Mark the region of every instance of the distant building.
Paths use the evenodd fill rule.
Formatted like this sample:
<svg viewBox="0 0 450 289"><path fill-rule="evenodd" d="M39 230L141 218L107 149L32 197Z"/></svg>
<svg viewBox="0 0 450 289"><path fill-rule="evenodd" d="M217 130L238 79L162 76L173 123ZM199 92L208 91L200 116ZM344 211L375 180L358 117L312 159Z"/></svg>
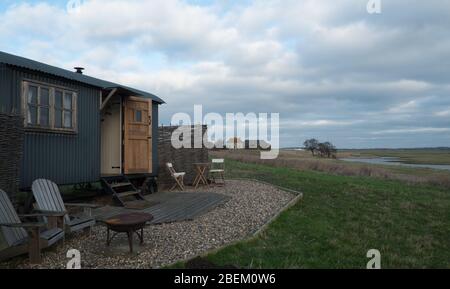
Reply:
<svg viewBox="0 0 450 289"><path fill-rule="evenodd" d="M271 145L265 141L263 140L246 140L245 143L245 149L249 149L266 150L271 150Z"/></svg>
<svg viewBox="0 0 450 289"><path fill-rule="evenodd" d="M229 149L244 149L245 147L245 143L239 138L237 137L233 137L235 138L231 138L227 141L226 148Z"/></svg>
<svg viewBox="0 0 450 289"><path fill-rule="evenodd" d="M254 150L271 150L271 144L265 141L261 140L247 140L243 141L239 138L238 137L234 137L229 139L225 142L222 140L215 142L215 149L228 149L233 150L237 149Z"/></svg>

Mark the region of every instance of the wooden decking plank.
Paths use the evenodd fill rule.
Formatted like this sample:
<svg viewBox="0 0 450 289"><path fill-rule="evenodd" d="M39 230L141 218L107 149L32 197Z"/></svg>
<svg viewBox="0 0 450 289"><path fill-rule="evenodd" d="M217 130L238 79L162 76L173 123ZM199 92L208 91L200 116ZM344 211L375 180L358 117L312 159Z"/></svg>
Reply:
<svg viewBox="0 0 450 289"><path fill-rule="evenodd" d="M189 208L196 205L200 200L199 198L194 198L189 201L191 202L183 202L183 205L179 204L178 206L174 206L170 209L172 210L167 210L165 216L159 219L155 219L152 223L157 223L172 222L185 219L187 218L179 216L187 215L183 212L189 209Z"/></svg>
<svg viewBox="0 0 450 289"><path fill-rule="evenodd" d="M104 220L125 212L145 212L153 215L154 219L151 223L156 224L188 220L192 219L210 211L215 207L230 199L228 197L223 195L212 193L159 193L161 194L146 196L148 200L160 202L159 204L142 210L133 210L120 207L106 207L99 209L93 211L93 216L98 220Z"/></svg>
<svg viewBox="0 0 450 289"><path fill-rule="evenodd" d="M191 206L190 206L184 210L179 210L178 214L171 216L172 219L177 220L184 219L189 220L194 218L202 214L203 213L205 213L214 207L220 202L220 199L214 196L210 196L212 197L206 197L199 199L196 203Z"/></svg>
<svg viewBox="0 0 450 289"><path fill-rule="evenodd" d="M205 196L196 200L195 204L191 206L183 208L180 208L179 213L176 215L171 216L171 218L176 219L190 219L194 218L203 213L207 212L222 202L223 202L223 198L217 195L211 195L209 196Z"/></svg>
<svg viewBox="0 0 450 289"><path fill-rule="evenodd" d="M202 209L210 202L210 198L204 197L203 198L199 198L190 206L183 209L185 210L180 210L179 212L187 217L191 217L193 212L199 209L198 208ZM174 218L180 217L178 216L174 216Z"/></svg>
<svg viewBox="0 0 450 289"><path fill-rule="evenodd" d="M184 200L183 202L167 202L163 204L157 208L153 207L146 209L145 211L150 213L154 213L156 212L161 213L166 215L173 211L178 210L184 207L192 202L194 202L197 200L192 200L188 201Z"/></svg>
<svg viewBox="0 0 450 289"><path fill-rule="evenodd" d="M190 219L190 216L189 211L198 206L202 206L204 202L204 197L199 196L195 196L197 197L191 199L190 202L186 202L182 205L180 205L176 206L173 210L167 212L167 214L164 218L160 219L157 219L153 221L154 223L165 222L171 222L181 220L185 220Z"/></svg>
<svg viewBox="0 0 450 289"><path fill-rule="evenodd" d="M196 217L202 214L210 211L211 209L216 207L224 202L226 200L223 198L211 198L213 199L208 199L208 202L201 207L196 210L192 211L191 210L191 215L195 217Z"/></svg>
<svg viewBox="0 0 450 289"><path fill-rule="evenodd" d="M190 213L190 217L193 218L197 217L206 213L215 208L224 202L224 199L218 198L212 198L214 199L210 199L200 207L191 211Z"/></svg>

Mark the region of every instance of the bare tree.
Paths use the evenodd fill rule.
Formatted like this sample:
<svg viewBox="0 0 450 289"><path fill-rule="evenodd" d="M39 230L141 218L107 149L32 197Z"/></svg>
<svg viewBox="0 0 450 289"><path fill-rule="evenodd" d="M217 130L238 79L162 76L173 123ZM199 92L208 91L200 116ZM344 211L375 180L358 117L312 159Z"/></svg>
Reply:
<svg viewBox="0 0 450 289"><path fill-rule="evenodd" d="M335 146L332 143L328 142L320 143L318 140L314 139L309 139L304 142L304 146L307 150L311 151L313 156L315 156L317 152L320 157L335 158L337 157L337 150Z"/></svg>
<svg viewBox="0 0 450 289"><path fill-rule="evenodd" d="M325 144L326 143L320 143L318 144L318 148L319 156L321 157L325 157L327 154L327 148Z"/></svg>
<svg viewBox="0 0 450 289"><path fill-rule="evenodd" d="M327 157L332 158L336 159L337 157L337 151L338 153L337 149L333 144L329 143L328 152L329 150L329 156Z"/></svg>
<svg viewBox="0 0 450 289"><path fill-rule="evenodd" d="M326 142L324 143L319 143L318 145L318 149L321 157L334 158L336 158L337 150L335 146L331 143L330 142Z"/></svg>
<svg viewBox="0 0 450 289"><path fill-rule="evenodd" d="M304 146L306 150L311 151L312 155L315 156L315 152L318 150L319 146L319 141L316 139L309 139L304 142Z"/></svg>

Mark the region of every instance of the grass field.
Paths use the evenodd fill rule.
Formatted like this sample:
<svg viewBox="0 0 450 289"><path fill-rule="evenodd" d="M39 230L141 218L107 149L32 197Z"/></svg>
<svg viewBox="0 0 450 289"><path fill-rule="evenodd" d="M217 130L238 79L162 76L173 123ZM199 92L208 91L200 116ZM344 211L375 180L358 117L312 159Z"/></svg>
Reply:
<svg viewBox="0 0 450 289"><path fill-rule="evenodd" d="M401 166L380 165L359 163L354 163L332 159L317 158L313 158L310 152L301 151L281 150L278 158L274 160L261 160L259 151L245 151L239 150L237 151L216 151L211 153L212 157L226 158L248 163L262 164L282 168L292 168L303 171L318 171L335 175L372 177L387 180L399 180L407 182L410 184L427 184L443 186L450 189L450 171L443 171L419 168L412 168ZM346 151L340 153L339 157L348 157L355 151ZM445 158L447 152L443 151L440 155L441 158Z"/></svg>
<svg viewBox="0 0 450 289"><path fill-rule="evenodd" d="M345 176L307 170L252 163L246 163L228 159L227 164L228 177L243 177L263 180L277 185L304 192L304 200L285 212L259 237L253 240L233 245L207 257L211 261L219 265L236 265L242 268L365 268L368 261L366 254L369 249L378 249L382 253L382 268L450 268L450 190L438 185L422 184L411 184L401 181L359 176Z"/></svg>
<svg viewBox="0 0 450 289"><path fill-rule="evenodd" d="M450 165L450 149L408 149L392 150L386 149L388 150L356 150L344 151L340 153L340 157L346 157L344 156L355 157L398 157L403 162L413 164L431 164L446 165Z"/></svg>

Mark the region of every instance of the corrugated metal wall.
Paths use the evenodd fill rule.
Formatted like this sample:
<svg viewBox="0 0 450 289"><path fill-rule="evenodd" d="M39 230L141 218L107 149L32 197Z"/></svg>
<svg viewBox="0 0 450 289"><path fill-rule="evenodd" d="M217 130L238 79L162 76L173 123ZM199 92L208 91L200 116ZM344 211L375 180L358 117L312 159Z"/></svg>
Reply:
<svg viewBox="0 0 450 289"><path fill-rule="evenodd" d="M0 63L0 111L10 113L14 106L12 102L15 98L12 94L11 82L12 82L11 78L11 74L7 66L7 65Z"/></svg>
<svg viewBox="0 0 450 289"><path fill-rule="evenodd" d="M7 110L21 111L21 84L24 79L33 80L66 87L78 91L77 110L78 134L74 135L39 133L26 133L24 147L24 155L22 163L20 184L22 188L29 187L36 178L46 178L54 181L59 184L70 184L86 182L93 182L99 180L100 176L100 124L99 101L100 89L65 80L60 78L37 73L20 68L0 65L0 108L3 107Z"/></svg>

